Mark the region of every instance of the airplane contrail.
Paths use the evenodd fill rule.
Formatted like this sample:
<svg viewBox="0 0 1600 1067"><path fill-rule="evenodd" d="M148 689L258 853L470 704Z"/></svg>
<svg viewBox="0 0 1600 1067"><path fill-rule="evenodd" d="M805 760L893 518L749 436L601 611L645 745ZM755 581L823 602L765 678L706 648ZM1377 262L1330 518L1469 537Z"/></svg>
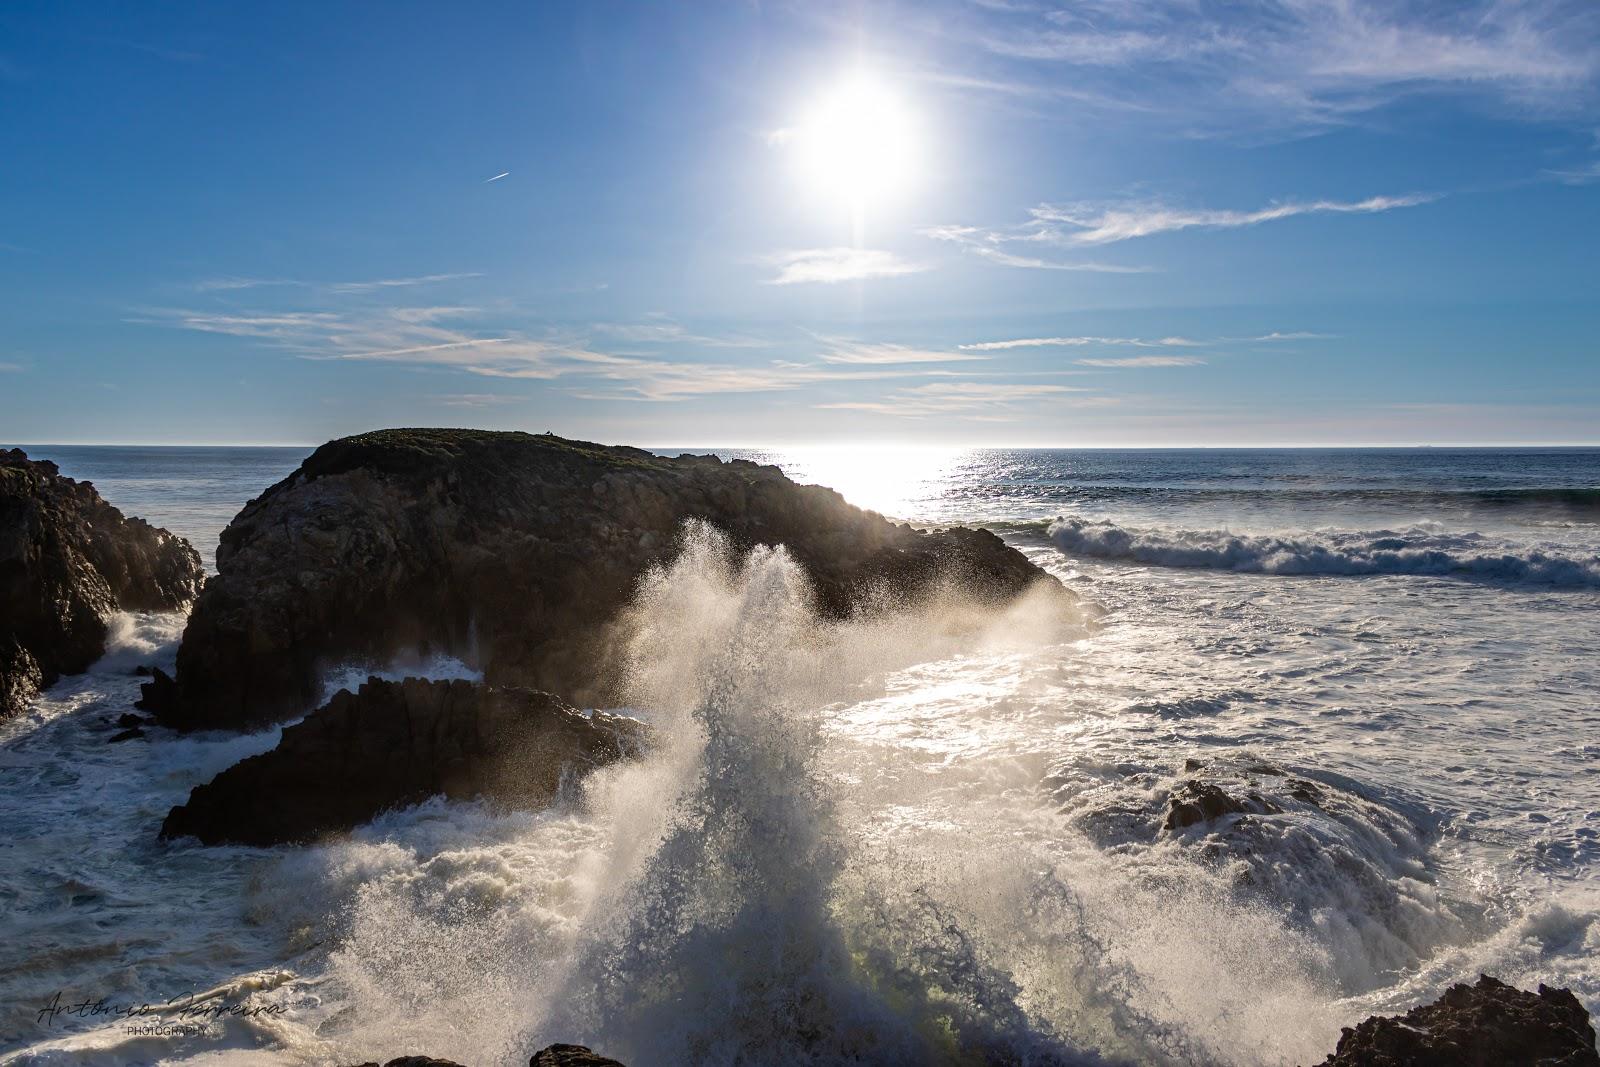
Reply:
<svg viewBox="0 0 1600 1067"><path fill-rule="evenodd" d="M508 171L496 175L484 181L485 184L499 180L505 177L509 176L510 172Z"/></svg>

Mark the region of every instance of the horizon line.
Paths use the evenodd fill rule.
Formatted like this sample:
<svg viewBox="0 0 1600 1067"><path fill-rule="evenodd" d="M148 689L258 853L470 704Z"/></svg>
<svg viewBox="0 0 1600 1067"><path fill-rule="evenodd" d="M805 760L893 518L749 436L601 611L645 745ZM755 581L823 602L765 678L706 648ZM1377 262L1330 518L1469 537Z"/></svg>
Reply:
<svg viewBox="0 0 1600 1067"><path fill-rule="evenodd" d="M592 443L640 448L652 452L697 452L701 453L765 451L827 447L838 448L962 451L977 450L1095 451L1251 451L1323 450L1520 449L1600 449L1600 440L1589 442L1512 442L1468 443L1454 442L1360 443L1083 444L992 443L955 445L912 441L816 441L734 445L639 445L621 441ZM287 442L215 442L67 441L0 444L0 449L59 448L232 448L313 449L360 433L331 438L319 443ZM532 436L544 436L530 431L495 431L489 432L524 432ZM589 440L577 437L562 437L566 440Z"/></svg>

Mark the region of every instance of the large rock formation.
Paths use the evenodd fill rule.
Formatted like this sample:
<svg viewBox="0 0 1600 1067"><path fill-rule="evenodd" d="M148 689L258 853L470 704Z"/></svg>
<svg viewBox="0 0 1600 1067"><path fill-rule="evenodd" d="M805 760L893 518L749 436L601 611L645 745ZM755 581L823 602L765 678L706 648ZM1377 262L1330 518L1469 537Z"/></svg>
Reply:
<svg viewBox="0 0 1600 1067"><path fill-rule="evenodd" d="M406 650L449 651L483 668L487 681L554 691L585 704L603 704L616 694L604 651L605 633L647 566L670 558L684 520L703 518L741 546L782 543L808 569L824 613L845 615L867 595L920 595L946 579L994 600L1016 594L1044 573L989 532L965 529L919 532L848 505L829 488L795 485L775 467L704 457L665 459L641 450L517 433L427 429L379 431L324 444L289 477L246 506L222 535L215 576L194 609L180 649L176 690L153 704L163 722L182 728L263 724L301 713L315 703L320 668L343 658L385 659Z"/></svg>
<svg viewBox="0 0 1600 1067"><path fill-rule="evenodd" d="M1455 984L1435 1002L1412 1009L1403 1016L1368 1018L1356 1027L1344 1029L1336 1050L1320 1067L1600 1067L1595 1045L1596 1035L1585 1009L1570 991L1539 986L1537 994L1521 990L1482 975L1476 985Z"/></svg>
<svg viewBox="0 0 1600 1067"><path fill-rule="evenodd" d="M21 449L0 453L0 719L24 710L37 692L64 674L82 673L104 652L108 616L116 610L146 611L179 609L198 595L204 575L199 556L185 540L136 518L128 519L99 496L92 484L62 477L54 463L28 460Z"/></svg>
<svg viewBox="0 0 1600 1067"><path fill-rule="evenodd" d="M486 798L513 807L540 807L555 797L564 780L643 749L647 729L634 719L598 712L589 717L549 694L523 689L489 687L466 681L385 681L372 678L354 694L341 690L323 707L284 731L277 748L238 763L192 791L187 804L173 808L162 825L162 837L194 836L209 844L228 842L260 846L305 841L351 828L384 811L441 795L454 799Z"/></svg>

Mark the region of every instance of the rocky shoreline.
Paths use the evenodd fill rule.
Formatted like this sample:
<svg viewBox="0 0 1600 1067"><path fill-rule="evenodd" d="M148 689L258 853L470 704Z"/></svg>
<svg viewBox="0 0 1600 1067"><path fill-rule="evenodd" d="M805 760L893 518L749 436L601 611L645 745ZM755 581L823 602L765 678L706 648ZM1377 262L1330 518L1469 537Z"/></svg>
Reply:
<svg viewBox="0 0 1600 1067"><path fill-rule="evenodd" d="M183 608L198 596L204 576L199 555L184 539L137 518L128 518L101 498L92 484L61 476L55 463L31 460L18 448L0 454L0 720L23 712L38 693L65 675L80 674L105 652L109 616L118 611L168 611Z"/></svg>
<svg viewBox="0 0 1600 1067"><path fill-rule="evenodd" d="M533 435L460 430L389 430L331 442L245 508L222 535L217 575L203 586L198 554L182 539L112 509L93 489L15 451L0 455L0 717L20 711L60 675L84 670L105 651L106 619L114 611L176 610L195 600L173 677L154 671L140 704L175 729L249 730L302 715L273 749L226 768L166 815L161 837L262 846L308 842L349 831L385 811L440 796L514 808L544 807L589 771L646 752L652 733L636 719L576 708L604 704L618 692L615 650L625 635L625 609L641 575L671 557L686 522L714 525L740 550L783 544L812 577L818 611L835 618L954 594L999 604L1051 579L993 533L971 529L916 530L850 506L829 489L796 485L774 467L695 456L665 459L643 451ZM1568 990L1523 991L1484 975L1400 1016L1374 1016L1346 1031L1322 1067L1524 1064L1600 1067L1589 1014ZM1334 820L1361 800L1266 764L1208 767L1192 760L1181 778L1137 810L1118 807L1103 814L1183 841L1207 831L1207 848L1247 857L1270 820L1298 812ZM337 663L439 653L455 656L483 673L484 682L369 679L312 710L324 669ZM622 1067L581 1045L552 1045L533 1054L529 1067ZM411 1055L384 1067L461 1067L449 1061ZM119 739L139 737L145 721L125 715Z"/></svg>

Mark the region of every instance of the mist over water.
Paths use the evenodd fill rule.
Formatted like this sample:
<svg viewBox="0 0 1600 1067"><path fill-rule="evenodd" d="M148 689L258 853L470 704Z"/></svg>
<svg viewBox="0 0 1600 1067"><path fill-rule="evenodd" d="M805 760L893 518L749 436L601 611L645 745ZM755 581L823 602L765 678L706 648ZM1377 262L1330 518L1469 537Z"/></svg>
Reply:
<svg viewBox="0 0 1600 1067"><path fill-rule="evenodd" d="M1496 463L1477 455L1453 477L1364 456L1318 474L1288 456L1223 508L1208 496L1233 478L1215 455L1075 458L982 453L894 483L918 513L994 523L1071 591L989 611L954 596L837 621L816 616L805 575L780 548L738 557L712 529L687 528L678 558L646 579L626 620L630 712L654 724L659 741L646 759L597 771L547 812L506 814L437 800L383 817L344 840L303 849L208 849L153 840L162 814L196 783L277 737L154 733L149 744L106 745L102 717L127 710L136 663L169 663L181 619L126 619L112 654L87 676L64 681L2 735L0 818L23 827L0 887L19 919L0 982L5 1048L24 1063L357 1062L422 1051L475 1064L518 1064L543 1043L576 1040L630 1063L1305 1063L1320 1060L1345 1026L1373 1012L1402 1010L1483 969L1516 984L1570 985L1591 1009L1600 1004L1600 901L1591 878L1600 848L1600 775L1596 775L1597 591L1589 585L1427 571L1252 568L1093 550L1057 534L1109 525L1149 545L1270 547L1369 543L1379 533L1456 541L1500 558L1536 541L1565 560L1589 559L1598 536L1570 456ZM285 1018L228 1023L204 1039L132 1039L104 1025L41 1033L28 1006L55 987L148 997L228 985L292 1007ZM1197 776L1262 801L1261 813L1215 826L1165 827L1168 794ZM1466 502L1463 481L1504 496L1530 462L1542 497L1514 504ZM116 848L88 850L63 830L88 814ZM461 675L460 663L395 664L397 673ZM1319 503L1281 496L1289 482L1318 487ZM355 665L328 684L351 684L371 665ZM1372 503L1377 480L1403 493Z"/></svg>

